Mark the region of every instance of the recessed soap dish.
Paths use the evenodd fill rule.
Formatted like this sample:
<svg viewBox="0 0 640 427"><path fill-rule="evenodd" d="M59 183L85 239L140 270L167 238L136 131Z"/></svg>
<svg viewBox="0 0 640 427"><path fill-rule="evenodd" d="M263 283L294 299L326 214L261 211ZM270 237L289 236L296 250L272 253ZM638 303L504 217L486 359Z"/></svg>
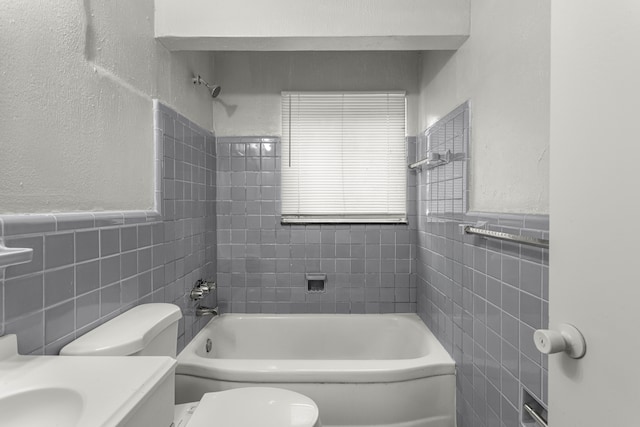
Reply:
<svg viewBox="0 0 640 427"><path fill-rule="evenodd" d="M307 288L308 292L315 293L320 293L325 291L326 274L322 273L307 273L306 276L307 284Z"/></svg>

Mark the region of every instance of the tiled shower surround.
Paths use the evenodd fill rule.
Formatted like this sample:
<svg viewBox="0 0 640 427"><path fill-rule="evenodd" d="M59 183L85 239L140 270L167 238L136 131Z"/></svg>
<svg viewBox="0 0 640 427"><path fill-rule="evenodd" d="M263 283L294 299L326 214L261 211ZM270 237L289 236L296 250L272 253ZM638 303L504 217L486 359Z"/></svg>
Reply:
<svg viewBox="0 0 640 427"><path fill-rule="evenodd" d="M361 313L416 312L415 268L415 193L415 175L408 174L408 225L280 225L280 138L267 137L218 137L218 300L222 312L305 313ZM308 292L304 273L319 273L327 274L326 291L321 293ZM415 138L408 138L408 148L410 159L415 155Z"/></svg>
<svg viewBox="0 0 640 427"><path fill-rule="evenodd" d="M465 213L468 188L466 183L467 153L465 158L417 175L417 206L419 210L417 250L417 312L457 362L457 399L458 427L512 427L520 425L521 389L525 389L545 405L547 400L547 374L546 359L536 349L533 342L533 330L548 327L548 250L461 234L460 224L486 223L487 228L508 233L548 238L548 216L477 213ZM443 153L446 149L467 152L469 133L468 104L464 103L425 132L431 136L420 140L418 152L425 155L428 149Z"/></svg>
<svg viewBox="0 0 640 427"><path fill-rule="evenodd" d="M512 427L519 426L520 388L524 387L546 405L547 398L547 370L546 361L533 345L533 330L548 326L548 250L467 235L460 235L458 221L425 217L419 224L418 255L418 314L436 335L453 357L457 366L457 406L459 427L494 426ZM487 220L489 229L538 237L547 237L548 218L543 216L525 216L498 214L473 214L462 217L464 224Z"/></svg>
<svg viewBox="0 0 640 427"><path fill-rule="evenodd" d="M469 103L465 102L427 129L424 134L419 136L417 152L424 154L419 160L430 154L437 154L444 158L449 153L459 159L431 169L423 168L417 177L420 181L420 195L419 199L423 202L422 211L443 218L453 218L462 215L467 211L469 190L466 184L468 175L467 167L469 155L470 124Z"/></svg>
<svg viewBox="0 0 640 427"><path fill-rule="evenodd" d="M0 229L7 246L34 248L33 262L0 270L0 334L17 334L21 354L55 354L68 342L133 306L148 302L173 302L181 305L186 315L180 324L178 346L182 348L209 318L195 318L183 296L198 278L215 278L215 141L213 135L162 104L154 105L156 150L156 205L162 204L162 214L154 211L0 216ZM214 306L213 296L203 302Z"/></svg>
<svg viewBox="0 0 640 427"><path fill-rule="evenodd" d="M0 216L0 232L8 246L34 248L34 261L0 271L0 334L17 333L20 353L54 354L68 342L136 304L155 301L179 303L186 316L180 325L179 350L209 319L196 319L184 295L198 278L218 278L218 302L222 312L311 313L352 313L417 312L456 360L458 427L512 427L520 425L518 420L522 387L547 404L547 360L533 347L533 330L548 326L548 250L460 234L459 224L485 221L489 229L534 236L548 237L548 216L465 213L468 190L465 182L468 159L426 172L408 172L408 225L280 225L280 139L268 137L230 137L217 139L165 106L156 104L157 202L159 212L130 212ZM436 135L416 152L416 138L408 139L408 161L423 159L427 149L467 149L469 133L467 106L462 105L430 130ZM327 273L326 292L307 292L305 273ZM215 307L215 295L202 302ZM453 139L463 136L462 145Z"/></svg>

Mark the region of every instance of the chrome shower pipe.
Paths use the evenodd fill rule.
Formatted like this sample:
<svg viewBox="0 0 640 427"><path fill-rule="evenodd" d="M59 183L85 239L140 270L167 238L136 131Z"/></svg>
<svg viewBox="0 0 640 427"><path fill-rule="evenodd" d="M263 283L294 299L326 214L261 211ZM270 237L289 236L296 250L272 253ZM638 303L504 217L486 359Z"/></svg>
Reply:
<svg viewBox="0 0 640 427"><path fill-rule="evenodd" d="M214 85L210 84L206 81L199 75L193 77L192 81L194 85L203 85L208 88L210 92L212 97L215 98L219 95L221 88L219 85Z"/></svg>

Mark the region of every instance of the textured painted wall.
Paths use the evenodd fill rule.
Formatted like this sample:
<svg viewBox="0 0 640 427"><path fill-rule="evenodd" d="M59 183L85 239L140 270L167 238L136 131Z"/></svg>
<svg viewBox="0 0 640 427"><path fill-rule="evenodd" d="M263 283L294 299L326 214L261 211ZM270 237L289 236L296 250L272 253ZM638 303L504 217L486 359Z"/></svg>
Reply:
<svg viewBox="0 0 640 427"><path fill-rule="evenodd" d="M18 213L153 209L153 155L152 98L158 98L190 117L203 128L212 129L211 99L207 92L191 83L192 72L211 79L212 57L207 53L171 53L153 39L153 0L129 2L107 2L91 0L69 2L57 0L37 3L12 0L0 3L0 34L3 56L0 66L0 168L3 172L0 188L0 213Z"/></svg>
<svg viewBox="0 0 640 427"><path fill-rule="evenodd" d="M550 36L550 1L509 0L491 1L471 1L471 36L458 51L430 52L423 54L420 87L420 130L425 129L464 101L471 100L471 122L472 135L470 175L470 210L479 211L545 214L549 212L549 98Z"/></svg>
<svg viewBox="0 0 640 427"><path fill-rule="evenodd" d="M218 102L214 103L214 117L216 136L258 135L281 135L281 92L291 90L318 91L348 91L405 90L407 94L407 135L415 135L418 130L418 68L419 58L416 52L230 52L216 54L216 77L223 89Z"/></svg>
<svg viewBox="0 0 640 427"><path fill-rule="evenodd" d="M178 349L182 348L209 319L195 317L190 302L182 297L198 279L215 279L216 270L215 247L215 145L213 135L170 109L160 105L156 111L156 140L163 215L141 211L47 215L0 216L0 235L9 247L28 247L34 250L33 262L0 270L0 334L17 334L20 354L56 354L65 344L135 305L150 302L171 302L182 306L184 317L179 327ZM215 295L211 295L202 303L215 307Z"/></svg>

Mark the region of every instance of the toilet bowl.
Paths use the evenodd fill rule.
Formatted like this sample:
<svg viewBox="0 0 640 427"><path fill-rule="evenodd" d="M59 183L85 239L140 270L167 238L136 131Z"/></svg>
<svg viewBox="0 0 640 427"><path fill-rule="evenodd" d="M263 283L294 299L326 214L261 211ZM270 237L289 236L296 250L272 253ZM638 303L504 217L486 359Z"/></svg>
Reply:
<svg viewBox="0 0 640 427"><path fill-rule="evenodd" d="M315 402L302 394L287 390L268 387L247 387L218 392L206 393L199 402L176 405L173 427L320 427L319 412ZM179 308L172 304L154 303L139 305L96 328L65 346L60 352L60 356L163 356L176 357L178 322L182 316Z"/></svg>

